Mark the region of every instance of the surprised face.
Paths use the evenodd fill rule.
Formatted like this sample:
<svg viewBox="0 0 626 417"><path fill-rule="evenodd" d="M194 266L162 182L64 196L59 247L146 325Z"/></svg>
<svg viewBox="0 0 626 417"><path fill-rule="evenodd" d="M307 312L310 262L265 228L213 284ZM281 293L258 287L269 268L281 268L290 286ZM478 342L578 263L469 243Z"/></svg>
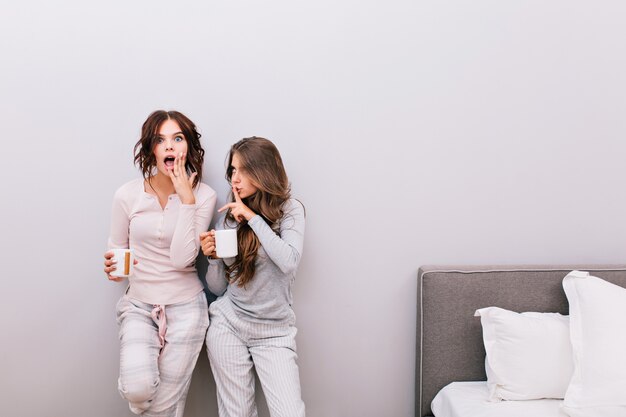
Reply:
<svg viewBox="0 0 626 417"><path fill-rule="evenodd" d="M187 142L178 123L174 120L168 119L160 126L157 137L156 143L153 150L155 156L157 169L158 173L169 177L169 173L174 167L174 162L176 158L187 154L188 147Z"/></svg>

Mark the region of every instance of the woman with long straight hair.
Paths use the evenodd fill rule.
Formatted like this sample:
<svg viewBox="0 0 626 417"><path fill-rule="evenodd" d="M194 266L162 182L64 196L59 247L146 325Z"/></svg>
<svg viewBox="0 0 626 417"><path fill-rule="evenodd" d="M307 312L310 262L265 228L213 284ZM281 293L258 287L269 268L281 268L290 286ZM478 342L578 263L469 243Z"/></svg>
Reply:
<svg viewBox="0 0 626 417"><path fill-rule="evenodd" d="M108 249L132 248L138 261L126 291L117 304L117 318L120 342L120 374L118 382L119 393L129 402L131 411L142 416L182 417L193 370L204 341L209 323L207 301L194 263L200 249L198 235L207 230L216 204L216 192L201 182L204 152L199 141L200 136L193 122L180 112L159 110L152 113L143 124L141 137L135 146L135 161L142 173L142 177L122 185L114 195ZM105 272L109 280L118 281L124 280L110 274L117 268L110 251L105 254Z"/></svg>
<svg viewBox="0 0 626 417"><path fill-rule="evenodd" d="M220 417L256 416L254 369L258 375L272 416L305 417L305 408L301 395L295 340L296 331L291 291L302 252L305 223L304 205L290 197L290 186L279 152L272 142L263 138L254 137L243 139L232 146L229 154L226 178L232 186L231 202L219 209L225 215L217 222L218 228L237 229L238 253L234 258L218 259L215 248L215 229L200 235L203 253L210 259L206 277L209 290L220 297L209 308L211 323L206 339L207 351L217 388L218 409Z"/></svg>

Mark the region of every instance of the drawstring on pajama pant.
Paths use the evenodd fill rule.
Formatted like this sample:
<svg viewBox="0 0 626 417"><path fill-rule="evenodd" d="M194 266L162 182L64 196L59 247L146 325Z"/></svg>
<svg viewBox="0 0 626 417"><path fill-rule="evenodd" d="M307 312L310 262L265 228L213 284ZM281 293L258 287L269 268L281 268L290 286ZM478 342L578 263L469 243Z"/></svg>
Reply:
<svg viewBox="0 0 626 417"><path fill-rule="evenodd" d="M165 310L165 305L154 304L151 312L151 316L153 320L158 326L158 332L160 343L161 350L165 344L165 336L167 328L167 324Z"/></svg>

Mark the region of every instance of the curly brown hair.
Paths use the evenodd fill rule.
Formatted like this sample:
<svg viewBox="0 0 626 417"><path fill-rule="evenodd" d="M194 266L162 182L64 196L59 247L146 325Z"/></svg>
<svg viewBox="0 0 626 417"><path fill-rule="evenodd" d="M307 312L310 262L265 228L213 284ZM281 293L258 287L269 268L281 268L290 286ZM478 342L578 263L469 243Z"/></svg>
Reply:
<svg viewBox="0 0 626 417"><path fill-rule="evenodd" d="M179 126L187 143L188 148L185 166L188 175L194 172L198 173L193 182L193 188L201 181L203 161L205 152L200 143L201 134L197 130L195 124L187 117L183 114L177 111L173 111L157 110L150 114L143 124L141 132L141 137L134 146L134 163L141 169L143 177L150 182L150 177L153 173L156 166L156 158L154 154L154 148L157 143L159 130L162 124L167 120L174 120Z"/></svg>
<svg viewBox="0 0 626 417"><path fill-rule="evenodd" d="M242 139L231 147L227 161L226 178L230 184L233 170L232 163L233 155L237 154L241 164L240 171L245 173L258 191L252 195L242 199L243 203L260 216L271 226L275 229L284 213L283 207L290 197L290 187L287 175L279 152L275 145L269 140L261 137L252 137ZM254 277L255 269L255 263L260 243L258 238L249 225L244 221L237 225L238 253L233 264L226 268L226 277L238 282L239 287L244 287ZM236 224L236 222L229 209L224 220L224 224ZM234 197L231 191L230 200L235 201Z"/></svg>

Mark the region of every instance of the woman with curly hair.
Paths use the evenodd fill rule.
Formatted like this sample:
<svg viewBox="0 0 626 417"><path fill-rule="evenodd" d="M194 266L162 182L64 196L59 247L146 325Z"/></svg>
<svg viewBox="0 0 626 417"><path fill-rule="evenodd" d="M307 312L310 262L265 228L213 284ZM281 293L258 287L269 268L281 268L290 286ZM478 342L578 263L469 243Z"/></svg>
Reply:
<svg viewBox="0 0 626 417"><path fill-rule="evenodd" d="M117 317L120 341L120 372L118 387L120 394L128 400L131 411L144 416L182 417L186 398L193 370L203 343L209 323L207 301L195 265L200 246L198 236L207 230L215 207L216 192L201 182L204 152L199 141L200 136L193 122L180 112L159 110L152 113L143 124L141 137L135 146L135 161L142 173L142 177L122 185L115 194L113 203L108 249L131 248L138 260L126 291L117 304ZM106 252L105 257L105 272L109 280L120 281L124 279L110 275L116 268L112 252Z"/></svg>
<svg viewBox="0 0 626 417"><path fill-rule="evenodd" d="M206 338L208 355L217 387L219 417L257 416L253 370L257 372L272 416L305 417L305 408L301 395L295 340L296 331L291 290L302 253L305 222L304 205L290 197L290 186L279 152L272 142L263 138L253 137L243 139L232 146L229 155L226 177L232 187L232 200L218 211L225 213L224 218L216 223L224 228L237 228L238 254L232 258L219 259L215 252L215 230L200 234L203 253L210 258L206 277L209 289L220 298L211 304L209 311L211 322Z"/></svg>

